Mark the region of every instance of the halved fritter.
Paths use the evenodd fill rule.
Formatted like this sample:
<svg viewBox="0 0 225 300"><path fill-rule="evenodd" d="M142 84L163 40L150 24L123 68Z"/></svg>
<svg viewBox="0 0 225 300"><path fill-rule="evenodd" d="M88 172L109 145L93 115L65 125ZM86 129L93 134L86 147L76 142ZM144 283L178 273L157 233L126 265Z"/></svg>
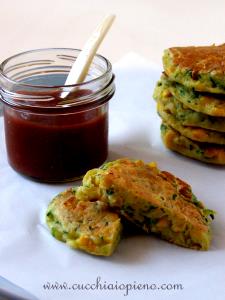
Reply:
<svg viewBox="0 0 225 300"><path fill-rule="evenodd" d="M170 92L166 93L167 92L162 92L157 88L156 87L154 97L167 113L173 115L174 118L178 121L184 126L188 126L199 127L203 128L217 131L221 132L225 132L225 118L223 117L215 117L204 114L190 109L181 102L177 100L174 96L172 96Z"/></svg>
<svg viewBox="0 0 225 300"><path fill-rule="evenodd" d="M223 45L215 46L216 45L209 46L193 47L195 46L185 47L173 47L165 50L163 57L163 63L164 69L166 73L170 79L180 83L187 87L200 91L225 94L225 44L221 44Z"/></svg>
<svg viewBox="0 0 225 300"><path fill-rule="evenodd" d="M219 132L198 127L188 126L183 126L180 121L175 118L172 114L167 112L164 108L163 104L159 101L158 101L157 105L157 109L158 113L164 122L165 122L170 126L176 130L182 135L195 141L207 143L211 143L225 145L225 133Z"/></svg>
<svg viewBox="0 0 225 300"><path fill-rule="evenodd" d="M194 89L188 88L183 85L170 80L168 78L164 73L160 80L157 84L156 89L156 98L158 94L163 94L161 93L167 94L171 93L172 95L186 106L191 109L205 114L217 117L225 117L225 95L211 94L207 93L203 93L195 91Z"/></svg>
<svg viewBox="0 0 225 300"><path fill-rule="evenodd" d="M171 150L175 151L185 156L189 157L208 163L216 164L225 165L225 146L214 144L202 143L194 141L182 135L177 131L164 122L161 126L161 133L162 139L166 147Z"/></svg>
<svg viewBox="0 0 225 300"><path fill-rule="evenodd" d="M83 180L82 193L88 197L90 189L92 195L104 201L132 222L141 227L147 232L155 233L164 239L175 244L195 249L208 250L211 238L210 227L210 219L209 214L213 216L213 212L204 208L202 204L193 194L190 186L178 178L167 172L158 170L154 163L149 164L145 164L141 161L134 161L127 159L121 159L108 163L101 168L88 171Z"/></svg>
<svg viewBox="0 0 225 300"><path fill-rule="evenodd" d="M78 201L76 195L76 189L69 189L56 196L49 205L46 214L46 221L50 229L53 236L59 240L67 243L70 247L79 249L95 255L109 256L113 253L120 239L121 231L121 223L118 214L109 211L109 208L106 203L99 201L92 202L86 201Z"/></svg>

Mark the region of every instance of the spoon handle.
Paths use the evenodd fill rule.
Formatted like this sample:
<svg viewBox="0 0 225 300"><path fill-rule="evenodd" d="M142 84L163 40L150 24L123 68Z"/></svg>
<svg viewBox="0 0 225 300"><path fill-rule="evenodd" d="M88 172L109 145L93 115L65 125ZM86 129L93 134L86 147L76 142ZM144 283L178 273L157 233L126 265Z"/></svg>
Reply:
<svg viewBox="0 0 225 300"><path fill-rule="evenodd" d="M99 25L87 41L84 46L82 50L74 63L66 80L65 85L69 85L76 84L83 82L88 72L89 68L96 53L101 43L106 35L112 24L115 18L115 15L107 15ZM63 92L62 98L65 98L69 93L70 92Z"/></svg>

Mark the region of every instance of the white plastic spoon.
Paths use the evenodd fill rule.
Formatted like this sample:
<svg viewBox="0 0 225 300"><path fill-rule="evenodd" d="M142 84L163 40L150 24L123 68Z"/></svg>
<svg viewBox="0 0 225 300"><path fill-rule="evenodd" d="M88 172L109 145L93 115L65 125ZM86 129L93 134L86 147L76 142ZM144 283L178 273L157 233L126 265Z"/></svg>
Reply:
<svg viewBox="0 0 225 300"><path fill-rule="evenodd" d="M83 49L78 56L71 69L65 82L65 85L69 85L76 84L83 82L88 72L89 68L96 53L101 43L106 35L112 24L115 18L115 15L107 15L99 25L87 41L84 46ZM73 90L69 91L66 91L62 92L61 96L62 98L66 98Z"/></svg>

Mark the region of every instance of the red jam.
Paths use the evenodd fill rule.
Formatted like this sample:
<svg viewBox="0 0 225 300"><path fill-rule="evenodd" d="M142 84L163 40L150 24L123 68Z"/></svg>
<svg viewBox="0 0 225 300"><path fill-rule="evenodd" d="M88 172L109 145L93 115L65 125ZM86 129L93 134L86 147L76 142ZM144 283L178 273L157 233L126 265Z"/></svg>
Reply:
<svg viewBox="0 0 225 300"><path fill-rule="evenodd" d="M5 106L4 112L6 143L8 151L8 159L11 166L16 170L28 176L45 181L62 181L71 180L84 174L87 170L101 165L107 159L108 129L108 114L104 104L101 106L90 110L61 115L57 111L57 115L49 115L33 114L12 109Z"/></svg>
<svg viewBox="0 0 225 300"><path fill-rule="evenodd" d="M5 125L5 135L7 152L9 164L17 171L22 174L43 182L58 182L71 181L81 177L90 169L98 167L106 160L108 151L108 103L115 91L114 77L110 62L101 55L95 55L85 81L77 85L66 86L65 83L68 72L81 50L60 48L48 48L28 51L13 56L0 64L0 89Z"/></svg>
<svg viewBox="0 0 225 300"><path fill-rule="evenodd" d="M4 104L5 133L9 164L16 170L25 175L44 181L67 181L84 175L87 170L101 165L107 159L108 145L108 103L104 101L101 105L96 106L90 105L84 108L68 108L70 109L57 108L57 114L53 110L49 114L49 107L47 114L45 110L35 111L36 110L29 111L16 109ZM55 100L51 102L51 106L56 106L58 99L54 96ZM87 90L82 93L87 94ZM81 96L81 91L78 95Z"/></svg>

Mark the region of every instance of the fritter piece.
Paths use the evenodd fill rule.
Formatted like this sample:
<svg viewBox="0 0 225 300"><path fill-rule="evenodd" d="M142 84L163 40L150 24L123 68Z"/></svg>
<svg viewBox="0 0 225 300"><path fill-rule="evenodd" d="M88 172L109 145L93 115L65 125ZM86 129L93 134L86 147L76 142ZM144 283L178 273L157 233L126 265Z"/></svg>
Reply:
<svg viewBox="0 0 225 300"><path fill-rule="evenodd" d="M167 112L164 108L164 107L160 101L158 101L157 105L157 109L158 113L164 122L180 133L182 135L190 139L198 142L211 143L225 145L225 133L219 132L198 127L188 126L183 126L180 121L175 118L172 114Z"/></svg>
<svg viewBox="0 0 225 300"><path fill-rule="evenodd" d="M76 197L76 189L69 189L56 196L49 205L46 214L46 221L50 229L53 236L59 240L67 243L70 247L82 250L91 254L97 255L108 256L112 254L117 246L121 235L121 224L119 216L115 213L109 211L109 208L106 203L99 201L92 202L86 201L78 201Z"/></svg>
<svg viewBox="0 0 225 300"><path fill-rule="evenodd" d="M225 117L225 95L211 94L198 92L191 88L188 88L181 84L169 80L167 76L163 73L159 82L157 83L156 90L159 89L158 93L164 93L166 94L171 93L175 98L181 102L186 106L191 109L198 112L217 117ZM157 90L156 93L157 95Z"/></svg>
<svg viewBox="0 0 225 300"><path fill-rule="evenodd" d="M221 44L223 45L215 46L216 45L209 46L193 47L195 46L185 47L175 47L164 50L163 63L164 69L166 73L170 79L180 83L189 88L193 88L197 91L201 91L205 92L225 94L225 44Z"/></svg>
<svg viewBox="0 0 225 300"><path fill-rule="evenodd" d="M162 139L166 147L171 150L175 151L185 156L204 162L214 164L225 165L225 146L214 144L202 143L194 141L182 135L177 131L164 122L161 126L161 133Z"/></svg>
<svg viewBox="0 0 225 300"><path fill-rule="evenodd" d="M190 109L181 102L176 99L169 91L165 91L157 88L156 87L154 96L157 101L163 108L167 113L172 115L178 121L184 126L188 126L199 127L207 129L221 132L225 132L225 117L215 117L204 114Z"/></svg>
<svg viewBox="0 0 225 300"><path fill-rule="evenodd" d="M91 170L84 176L83 183L82 192L88 194L88 190L95 191L93 194L107 203L111 207L119 212L130 221L134 223L148 233L152 232L164 239L178 245L190 248L204 250L208 249L211 241L210 220L209 213L213 218L213 211L205 209L201 202L199 202L192 192L191 187L180 179L167 172L158 170L154 163L149 164L145 164L141 161L134 161L127 159L120 159L106 164L102 168Z"/></svg>

